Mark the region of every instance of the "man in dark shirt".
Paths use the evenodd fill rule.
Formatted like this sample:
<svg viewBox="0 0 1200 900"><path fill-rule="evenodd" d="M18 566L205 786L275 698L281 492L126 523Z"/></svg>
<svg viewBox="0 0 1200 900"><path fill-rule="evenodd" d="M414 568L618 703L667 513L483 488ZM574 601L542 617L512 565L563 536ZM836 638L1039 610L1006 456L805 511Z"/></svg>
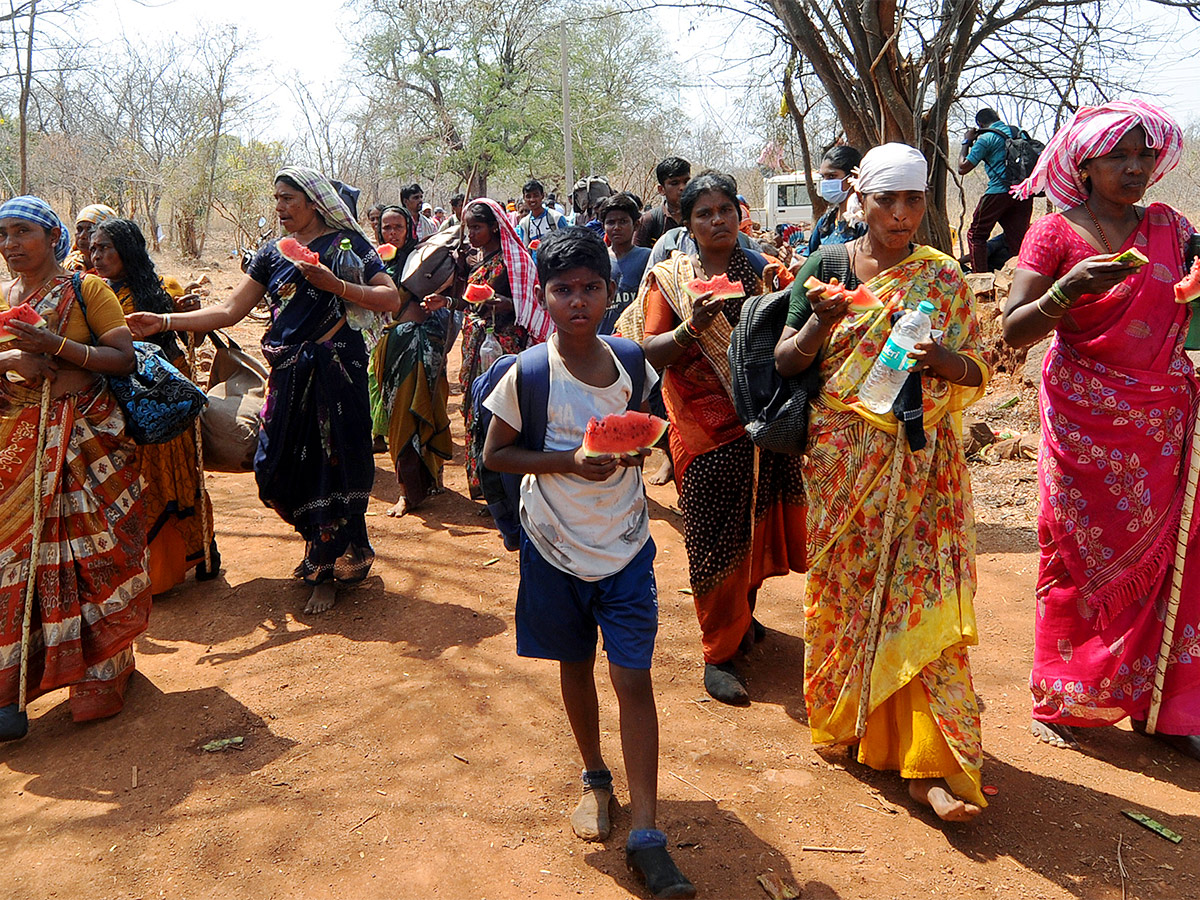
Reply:
<svg viewBox="0 0 1200 900"><path fill-rule="evenodd" d="M661 205L645 213L638 222L634 240L635 246L650 248L668 230L681 226L679 204L679 199L683 190L691 176L691 167L688 161L678 157L668 157L657 164L655 172L658 183L658 191L664 197Z"/></svg>
<svg viewBox="0 0 1200 900"><path fill-rule="evenodd" d="M1000 223L1010 257L1017 254L1032 217L1033 199L1018 200L1009 193L1011 186L1006 177L1006 141L1004 135L1018 136L1017 129L1002 122L995 109L983 108L976 115L977 126L965 132L957 171L964 176L982 162L988 177L987 187L977 206L967 235L972 269L976 273L988 273L988 241L995 224Z"/></svg>

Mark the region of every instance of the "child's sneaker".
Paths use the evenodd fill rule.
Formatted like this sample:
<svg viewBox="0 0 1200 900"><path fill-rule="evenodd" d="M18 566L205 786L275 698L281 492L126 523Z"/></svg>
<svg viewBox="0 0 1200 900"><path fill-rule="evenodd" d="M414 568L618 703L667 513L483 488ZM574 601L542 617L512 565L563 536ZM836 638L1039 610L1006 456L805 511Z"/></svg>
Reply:
<svg viewBox="0 0 1200 900"><path fill-rule="evenodd" d="M603 841L607 839L611 830L609 811L613 796L611 771L605 769L590 772L585 770L583 774L583 795L571 817L571 825L577 836L586 841Z"/></svg>
<svg viewBox="0 0 1200 900"><path fill-rule="evenodd" d="M626 848L626 864L644 884L654 898L692 898L696 896L696 888L674 863L667 849L667 840L664 833L655 829L643 829L630 832Z"/></svg>

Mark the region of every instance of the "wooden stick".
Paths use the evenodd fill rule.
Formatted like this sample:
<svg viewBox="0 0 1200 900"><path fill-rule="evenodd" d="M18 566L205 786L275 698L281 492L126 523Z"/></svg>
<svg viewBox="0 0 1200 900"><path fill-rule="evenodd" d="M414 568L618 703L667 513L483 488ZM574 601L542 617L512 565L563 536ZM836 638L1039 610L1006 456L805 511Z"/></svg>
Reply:
<svg viewBox="0 0 1200 900"><path fill-rule="evenodd" d="M1168 600L1163 633L1157 660L1146 730L1150 734L1156 733L1169 657L1175 629L1177 613L1181 598L1189 537L1197 495L1197 486L1200 481L1200 416L1198 416L1193 431L1187 480L1176 545L1171 591Z"/></svg>
<svg viewBox="0 0 1200 900"><path fill-rule="evenodd" d="M212 536L209 531L208 520L208 507L206 487L206 474L203 461L201 413L194 420L194 435L199 482L199 493L197 509L201 522L205 570L211 575L215 575L212 571L212 556L211 552ZM187 332L188 363L190 374L194 381L196 375L196 345L194 332Z"/></svg>
<svg viewBox="0 0 1200 900"><path fill-rule="evenodd" d="M667 773L686 785L692 788L701 794L714 802L719 802L719 800L690 781L671 771Z"/></svg>
<svg viewBox="0 0 1200 900"><path fill-rule="evenodd" d="M865 853L865 848L859 847L816 846L802 846L802 851L817 852L846 853Z"/></svg>
<svg viewBox="0 0 1200 900"><path fill-rule="evenodd" d="M891 466L889 491L881 545L882 556L875 575L870 605L870 614L867 628L865 654L858 712L855 730L856 736L862 737L869 713L871 674L880 636L883 597L890 574L891 546L893 536L900 484L908 445L903 421L897 424L897 443Z"/></svg>
<svg viewBox="0 0 1200 900"><path fill-rule="evenodd" d="M28 659L31 640L30 636L32 612L36 589L37 564L40 551L44 518L43 483L45 446L51 396L51 381L47 379L42 383L34 470L33 509L31 543L28 572L25 589L19 671L18 711L24 712L27 704Z"/></svg>

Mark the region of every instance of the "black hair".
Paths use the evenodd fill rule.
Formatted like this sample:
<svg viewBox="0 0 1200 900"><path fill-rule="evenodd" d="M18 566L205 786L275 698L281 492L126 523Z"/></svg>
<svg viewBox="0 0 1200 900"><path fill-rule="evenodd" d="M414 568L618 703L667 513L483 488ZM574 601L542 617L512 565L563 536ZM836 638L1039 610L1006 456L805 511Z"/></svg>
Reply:
<svg viewBox="0 0 1200 900"><path fill-rule="evenodd" d="M451 197L449 201L452 207L456 203L461 204L465 202L465 195L462 193L457 193Z"/></svg>
<svg viewBox="0 0 1200 900"><path fill-rule="evenodd" d="M280 175L276 178L276 182L281 182L301 192L307 198L311 201L312 199L309 195L307 190L301 186L298 182L289 176L285 175Z"/></svg>
<svg viewBox="0 0 1200 900"><path fill-rule="evenodd" d="M980 128L985 128L1001 120L998 114L993 108L984 107L977 112L975 117L976 125Z"/></svg>
<svg viewBox="0 0 1200 900"><path fill-rule="evenodd" d="M715 191L728 197L734 205L740 209L740 205L738 200L736 182L727 174L714 172L700 175L690 180L685 187L680 198L680 208L682 219L685 224L690 220L693 209L700 196L705 193Z"/></svg>
<svg viewBox="0 0 1200 900"><path fill-rule="evenodd" d="M828 163L833 167L849 175L860 163L862 158L862 153L852 146L844 144L840 144L831 148L824 154L823 161Z"/></svg>
<svg viewBox="0 0 1200 900"><path fill-rule="evenodd" d="M627 213L636 226L641 214L641 206L636 197L628 192L620 192L604 199L601 203L598 210L598 220L603 223L608 213L612 211Z"/></svg>
<svg viewBox="0 0 1200 900"><path fill-rule="evenodd" d="M545 195L545 190L543 184L534 178L525 183L522 189L522 195L531 192L536 192Z"/></svg>
<svg viewBox="0 0 1200 900"><path fill-rule="evenodd" d="M383 212L387 208L384 203L380 202L370 207L367 212L368 222L370 219L370 214L374 212L378 214L378 218L372 227L375 235L377 245L383 242L380 224Z"/></svg>
<svg viewBox="0 0 1200 900"><path fill-rule="evenodd" d="M492 209L487 204L479 202L474 202L464 209L463 219L472 218L482 222L492 228L499 229L499 224Z"/></svg>
<svg viewBox="0 0 1200 900"><path fill-rule="evenodd" d="M539 282L544 288L554 276L575 268L584 268L595 272L607 281L611 280L612 270L609 250L602 240L590 229L578 226L555 230L542 240L537 251L537 270Z"/></svg>
<svg viewBox="0 0 1200 900"><path fill-rule="evenodd" d="M669 178L681 176L691 177L691 164L686 160L672 155L660 161L656 167L655 174L659 185L664 185Z"/></svg>
<svg viewBox="0 0 1200 900"><path fill-rule="evenodd" d="M153 262L148 253L145 238L138 225L129 219L108 219L95 227L97 231L103 231L109 238L124 267L123 282L131 292L136 310L140 312L168 313L174 310L174 302L164 289Z"/></svg>
<svg viewBox="0 0 1200 900"><path fill-rule="evenodd" d="M401 188L401 201L406 202L417 194L423 194L424 192L420 185L416 183Z"/></svg>

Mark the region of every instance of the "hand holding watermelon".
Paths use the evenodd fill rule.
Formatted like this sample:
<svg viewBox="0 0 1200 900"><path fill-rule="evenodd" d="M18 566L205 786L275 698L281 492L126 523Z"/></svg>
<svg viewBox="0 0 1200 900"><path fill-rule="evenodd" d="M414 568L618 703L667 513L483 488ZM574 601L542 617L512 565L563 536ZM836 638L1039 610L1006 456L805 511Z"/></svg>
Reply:
<svg viewBox="0 0 1200 900"><path fill-rule="evenodd" d="M35 329L40 328L45 325L45 320L27 303L23 303L0 312L0 343L13 341L26 335L25 330L19 327L10 330L8 326L16 323L25 325Z"/></svg>

